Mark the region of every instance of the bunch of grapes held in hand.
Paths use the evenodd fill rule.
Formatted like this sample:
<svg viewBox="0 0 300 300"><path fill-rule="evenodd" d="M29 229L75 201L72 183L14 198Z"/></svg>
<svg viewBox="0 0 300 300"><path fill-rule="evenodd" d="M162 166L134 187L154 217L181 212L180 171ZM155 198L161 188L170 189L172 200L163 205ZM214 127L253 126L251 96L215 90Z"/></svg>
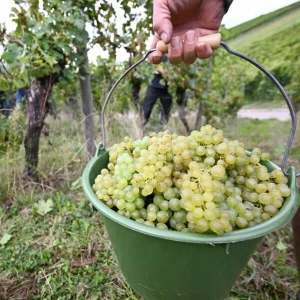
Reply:
<svg viewBox="0 0 300 300"><path fill-rule="evenodd" d="M244 144L236 140L231 141L223 137L223 131L216 129L210 125L205 125L198 131L194 131L187 137L163 132L146 136L140 140L134 141L127 137L119 144L113 145L109 150L109 163L96 178L93 189L98 198L108 206L126 217L146 225L162 229L196 233L204 233L213 232L219 235L243 228L252 227L270 219L277 213L283 204L285 198L290 195L290 190L287 185L288 179L281 170L275 170L271 172L259 162L270 160L269 154L263 153L256 147L248 156Z"/></svg>

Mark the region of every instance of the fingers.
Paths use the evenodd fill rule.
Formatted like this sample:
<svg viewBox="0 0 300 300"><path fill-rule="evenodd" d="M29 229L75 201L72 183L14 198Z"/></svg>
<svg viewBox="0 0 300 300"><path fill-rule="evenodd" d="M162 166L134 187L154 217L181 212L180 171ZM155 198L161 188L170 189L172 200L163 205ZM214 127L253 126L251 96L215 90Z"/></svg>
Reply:
<svg viewBox="0 0 300 300"><path fill-rule="evenodd" d="M191 30L185 33L184 38L177 36L173 37L169 45L169 50L168 54L170 63L175 65L179 64L183 62L187 64L193 64L197 58L204 59L210 57L213 53L211 46L207 43L202 41L198 41L198 36L195 31ZM159 64L162 60L163 53L159 51L156 51L150 54L149 61L154 64ZM153 39L152 46L151 44L151 49L155 49L158 41L162 39L160 37L157 33Z"/></svg>
<svg viewBox="0 0 300 300"><path fill-rule="evenodd" d="M163 54L161 51L155 51L151 53L149 57L149 61L153 64L157 64L161 63ZM159 36L156 34L154 37L151 45L151 49L155 49L158 41L160 40Z"/></svg>
<svg viewBox="0 0 300 300"><path fill-rule="evenodd" d="M191 64L195 61L197 57L196 48L196 35L195 31L191 30L192 31L189 31L185 34L183 52L183 61L187 64Z"/></svg>
<svg viewBox="0 0 300 300"><path fill-rule="evenodd" d="M178 64L182 62L187 63L185 64L190 64L194 63L197 58L203 59L207 58L213 54L213 50L209 44L202 41L200 42L198 41L198 37L195 32L192 30L185 33L183 40L181 37L175 37L173 38L169 47L169 59L172 64Z"/></svg>
<svg viewBox="0 0 300 300"><path fill-rule="evenodd" d="M169 9L167 1L159 0L154 0L153 9L153 26L155 31L163 42L166 44L169 44L171 40L173 33L173 26L171 22L171 16L170 9Z"/></svg>
<svg viewBox="0 0 300 300"><path fill-rule="evenodd" d="M179 64L182 62L183 50L183 45L182 40L181 38L177 36L178 37L173 37L169 46L169 55L168 55L170 63L174 64L175 65Z"/></svg>
<svg viewBox="0 0 300 300"><path fill-rule="evenodd" d="M213 51L210 45L204 42L197 42L196 45L196 51L197 57L201 59L205 59L209 57L213 54Z"/></svg>

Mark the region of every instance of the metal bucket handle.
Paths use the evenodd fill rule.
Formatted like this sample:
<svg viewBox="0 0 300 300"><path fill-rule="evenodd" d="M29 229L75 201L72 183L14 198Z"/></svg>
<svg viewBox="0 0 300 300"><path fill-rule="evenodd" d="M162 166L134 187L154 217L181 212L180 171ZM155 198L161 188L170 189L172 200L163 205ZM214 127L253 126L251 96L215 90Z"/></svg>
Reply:
<svg viewBox="0 0 300 300"><path fill-rule="evenodd" d="M261 65L254 60L242 53L232 50L226 43L221 41L220 44L224 47L227 52L231 54L239 57L249 62L263 72L266 76L270 78L274 84L278 89L282 95L289 109L291 117L292 125L290 133L284 155L281 164L281 168L285 175L288 176L286 167L288 158L294 138L296 131L297 125L297 121L296 114L294 110L293 106L285 90L274 76L266 69ZM132 70L144 61L153 52L157 49L150 49L144 56L144 57L134 64L122 74L112 87L105 100L102 110L101 115L102 137L102 143L99 147L99 150L105 149L106 143L105 120L105 109L108 102L113 92L122 79ZM296 174L296 178L300 176L300 172Z"/></svg>

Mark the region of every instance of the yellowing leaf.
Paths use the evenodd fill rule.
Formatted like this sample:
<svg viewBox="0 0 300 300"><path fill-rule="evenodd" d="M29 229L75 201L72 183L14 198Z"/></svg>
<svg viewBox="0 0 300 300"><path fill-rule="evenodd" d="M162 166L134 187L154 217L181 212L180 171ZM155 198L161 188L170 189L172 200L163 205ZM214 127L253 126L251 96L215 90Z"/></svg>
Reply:
<svg viewBox="0 0 300 300"><path fill-rule="evenodd" d="M3 234L5 235L1 238L0 243L2 245L8 244L6 243L11 239L12 235L8 234Z"/></svg>
<svg viewBox="0 0 300 300"><path fill-rule="evenodd" d="M287 247L284 243L280 242L278 242L276 246L277 249L281 251L283 251L287 249Z"/></svg>
<svg viewBox="0 0 300 300"><path fill-rule="evenodd" d="M36 202L35 206L37 213L43 216L44 215L51 211L54 204L52 200L50 199L46 200L48 201L42 200L40 200L37 204Z"/></svg>

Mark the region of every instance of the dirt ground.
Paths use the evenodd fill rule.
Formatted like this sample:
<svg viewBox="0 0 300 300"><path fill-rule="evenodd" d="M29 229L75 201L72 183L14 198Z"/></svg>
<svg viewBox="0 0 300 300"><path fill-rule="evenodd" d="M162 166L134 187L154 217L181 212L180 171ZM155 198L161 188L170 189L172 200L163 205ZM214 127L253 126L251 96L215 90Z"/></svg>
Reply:
<svg viewBox="0 0 300 300"><path fill-rule="evenodd" d="M291 119L291 117L288 109L283 108L279 108L277 109L242 109L238 111L237 117L240 118L260 119L277 119L282 121L286 121Z"/></svg>

